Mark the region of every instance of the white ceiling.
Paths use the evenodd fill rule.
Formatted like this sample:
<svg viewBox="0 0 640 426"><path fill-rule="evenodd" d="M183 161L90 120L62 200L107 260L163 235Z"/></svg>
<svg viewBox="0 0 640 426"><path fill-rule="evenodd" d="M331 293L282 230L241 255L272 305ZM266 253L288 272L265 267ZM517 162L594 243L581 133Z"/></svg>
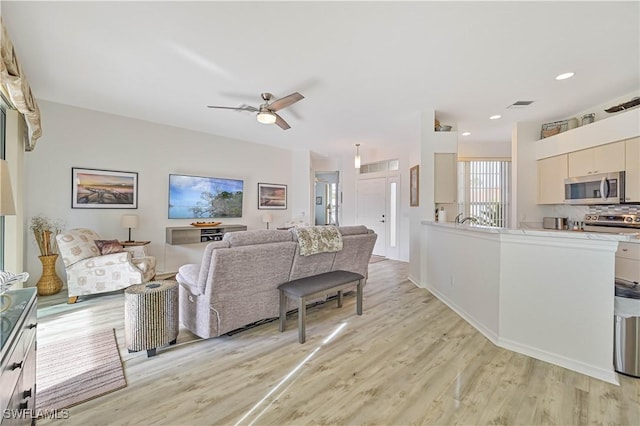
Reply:
<svg viewBox="0 0 640 426"><path fill-rule="evenodd" d="M556 121L640 88L640 10L638 1L614 2L275 2L4 2L0 5L2 14L36 98L239 139L294 149L309 149L322 155L351 153L359 142L364 152L384 145L416 143L420 136L420 110L435 109L441 122L473 134L462 140L471 143L510 141L513 121ZM271 92L277 98L298 90L306 98L280 113L293 128L284 132L274 125L258 124L252 113L209 109L205 105L260 105L260 92ZM526 109L507 109L514 101L536 101ZM556 81L553 77L568 70L576 73L570 80ZM501 113L502 120L488 120L488 116Z"/></svg>

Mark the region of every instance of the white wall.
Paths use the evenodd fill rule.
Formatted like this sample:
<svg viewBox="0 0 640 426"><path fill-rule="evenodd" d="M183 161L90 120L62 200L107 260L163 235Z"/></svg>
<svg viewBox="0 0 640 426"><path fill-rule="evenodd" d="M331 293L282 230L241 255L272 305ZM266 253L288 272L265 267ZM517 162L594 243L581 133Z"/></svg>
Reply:
<svg viewBox="0 0 640 426"><path fill-rule="evenodd" d="M51 218L65 220L67 228L86 227L93 229L106 239L127 237L127 230L120 227L121 214L134 213L140 215L140 227L131 231L134 240L150 240L149 252L157 258L159 272L174 271L183 263L198 262L203 245L168 246L164 244L166 226L185 226L194 220L168 220L168 174L173 173L240 179L244 180L243 218L221 220L225 224L245 224L250 229L265 229L265 224L261 221L263 210L257 210L257 182L288 184L291 205L288 210L269 210L273 218L272 227L280 226L292 216L292 205L302 210L300 198L307 189L297 192L292 177L293 162L291 151L206 134L39 100L43 123L43 135L34 151L25 153L25 216L28 220L36 214L43 214ZM71 209L71 171L72 167L88 168L135 172L139 174L138 209ZM32 276L30 284L35 284L41 272L37 248L25 225L26 242L25 267ZM296 184L308 186L301 178ZM57 270L63 271L61 259Z"/></svg>
<svg viewBox="0 0 640 426"><path fill-rule="evenodd" d="M535 142L539 139L541 123L533 122L521 122L514 124L512 139L512 193L511 222L514 228L525 227L532 223L542 222L543 210L537 204L537 168Z"/></svg>
<svg viewBox="0 0 640 426"><path fill-rule="evenodd" d="M510 141L504 142L482 143L467 143L463 142L464 138L462 138L458 144L458 159L477 158L511 158L512 153L511 150L512 149Z"/></svg>

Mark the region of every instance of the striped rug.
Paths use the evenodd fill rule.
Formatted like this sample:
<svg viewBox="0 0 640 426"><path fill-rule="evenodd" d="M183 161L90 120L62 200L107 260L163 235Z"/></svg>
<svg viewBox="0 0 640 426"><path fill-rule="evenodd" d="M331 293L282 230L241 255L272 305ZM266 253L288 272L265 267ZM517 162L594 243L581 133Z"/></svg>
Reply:
<svg viewBox="0 0 640 426"><path fill-rule="evenodd" d="M115 330L109 329L55 342L44 345L38 345L36 370L37 374L36 381L37 385L36 404L38 410L53 410L67 408L121 388L126 387L126 382L115 336Z"/></svg>

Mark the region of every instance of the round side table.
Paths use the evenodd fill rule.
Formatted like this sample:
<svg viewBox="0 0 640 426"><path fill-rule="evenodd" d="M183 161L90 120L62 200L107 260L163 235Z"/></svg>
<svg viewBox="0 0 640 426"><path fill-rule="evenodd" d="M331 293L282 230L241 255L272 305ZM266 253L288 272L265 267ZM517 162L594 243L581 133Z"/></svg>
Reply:
<svg viewBox="0 0 640 426"><path fill-rule="evenodd" d="M125 315L124 322L126 346L130 353L145 350L148 357L155 356L157 347L167 344L175 344L179 330L178 305L178 285L176 281L167 280L165 281L153 281L128 287L125 291Z"/></svg>

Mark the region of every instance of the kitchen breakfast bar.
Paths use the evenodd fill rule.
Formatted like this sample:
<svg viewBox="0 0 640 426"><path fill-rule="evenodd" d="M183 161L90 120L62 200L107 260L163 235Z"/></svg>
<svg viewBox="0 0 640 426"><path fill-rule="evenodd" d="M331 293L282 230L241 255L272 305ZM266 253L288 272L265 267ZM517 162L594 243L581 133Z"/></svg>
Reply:
<svg viewBox="0 0 640 426"><path fill-rule="evenodd" d="M423 234L421 240L421 286L426 288L482 333L496 345L618 385L618 379L613 367L613 332L615 255L619 241L640 242L635 236L582 232L498 228L423 221Z"/></svg>

